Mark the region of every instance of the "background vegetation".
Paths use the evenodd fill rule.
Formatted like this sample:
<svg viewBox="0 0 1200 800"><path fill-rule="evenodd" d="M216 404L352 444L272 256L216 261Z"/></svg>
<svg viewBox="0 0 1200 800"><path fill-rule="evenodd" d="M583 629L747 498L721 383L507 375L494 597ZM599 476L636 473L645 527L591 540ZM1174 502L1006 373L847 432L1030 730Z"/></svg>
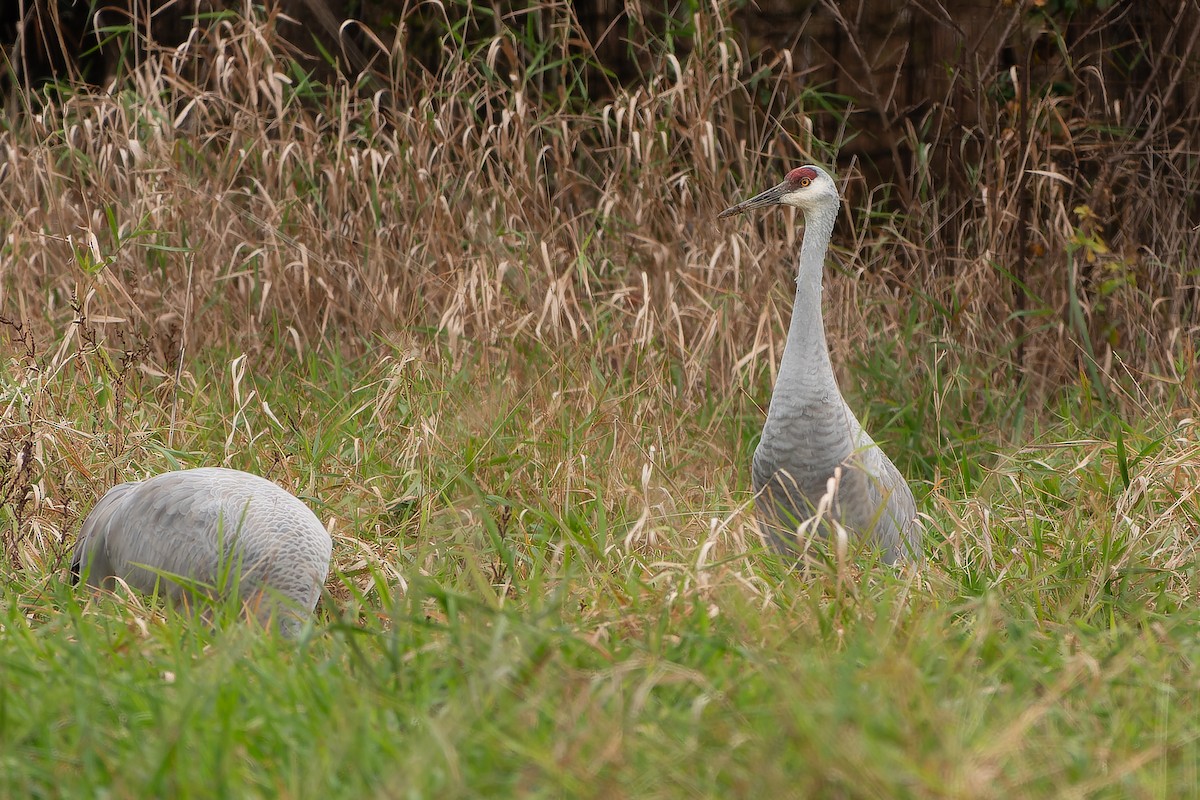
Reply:
<svg viewBox="0 0 1200 800"><path fill-rule="evenodd" d="M282 7L195 5L174 37L148 38L144 15L83 15L79 42L101 42L94 67L30 45L70 39L60 7L36 2L6 55L7 114L0 129L0 409L0 792L7 795L221 796L742 796L754 791L801 797L1188 796L1198 784L1196 538L1200 531L1200 443L1197 434L1197 6L1180 3L1004 3L963 17L913 4L800 4L783 20L753 6L625 4L605 20L567 3L399 6L330 37L298 38ZM717 224L715 212L806 160L834 166L847 198L826 274L826 327L846 395L918 490L931 558L911 575L846 560L803 578L761 548L751 526L748 466L786 327L800 220L788 212ZM63 582L63 564L84 514L113 482L206 463L263 473L306 499L335 534L335 572L309 638L294 646L232 622L208 630L136 596L79 598Z"/></svg>

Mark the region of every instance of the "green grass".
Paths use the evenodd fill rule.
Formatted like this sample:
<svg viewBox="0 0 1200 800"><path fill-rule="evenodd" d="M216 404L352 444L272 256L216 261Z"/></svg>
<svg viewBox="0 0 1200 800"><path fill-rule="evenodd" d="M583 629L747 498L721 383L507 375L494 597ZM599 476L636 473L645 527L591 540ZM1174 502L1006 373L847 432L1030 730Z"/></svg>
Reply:
<svg viewBox="0 0 1200 800"><path fill-rule="evenodd" d="M262 472L298 490L334 528L337 572L309 633L295 644L259 634L229 615L213 628L134 598L89 599L70 590L52 564L8 575L0 603L0 793L5 796L578 797L778 796L815 797L1187 796L1197 782L1200 726L1193 666L1200 657L1200 625L1193 612L1194 560L1182 539L1197 523L1194 489L1170 480L1176 456L1194 454L1195 434L1148 425L1115 442L1058 422L1024 447L1003 449L969 494L953 480L925 489L931 561L915 575L855 562L802 576L757 545L742 513L753 398L699 398L676 414L669 368L648 362L624 376L608 376L583 350L526 348L521 357L411 358L376 345L359 357L331 348L298 356L281 347L249 357L235 393L228 354L204 352L187 364L195 380L173 451L162 446L168 412L150 378L128 378L124 458L133 471L217 462ZM61 377L42 386L67 414L83 414L88 396ZM932 455L935 473L957 475L956 455Z"/></svg>
<svg viewBox="0 0 1200 800"><path fill-rule="evenodd" d="M460 0L409 6L402 29L381 35L374 85L358 93L297 66L272 14L251 9L177 48L151 49L107 91L61 84L47 103L17 89L0 144L0 797L451 797L1146 798L1194 796L1200 780L1197 585L1200 487L1192 221L1178 209L1197 172L1177 133L1198 130L1189 105L1174 108L1175 52L1164 46L1144 81L1034 103L1023 135L1014 106L990 92L992 69L955 71L945 118L977 121L938 133L888 97L836 95L805 58L787 59L730 22L745 4L720 1L667 19L633 2L617 26L594 31L569 3L538 3L513 14ZM750 520L749 472L789 311L801 220L789 211L719 225L712 217L735 198L769 186L801 159L835 166L846 196L826 274L825 318L833 361L851 405L914 485L927 533L927 563L906 573L852 557L799 573L760 545ZM311 626L297 642L262 634L221 606L209 624L123 591L97 597L66 585L65 557L96 498L120 480L196 465L227 465L267 476L308 502L334 536L334 570ZM1113 64L1099 43L1131 40L1119 15L1065 51L1069 63ZM881 132L898 154L918 153L917 172L860 161ZM602 39L625 47L639 74L622 78L600 60ZM1139 126L1091 136L1117 107ZM843 19L848 53L878 51ZM897 120L891 133L856 129L865 117ZM1001 3L991 21L1028 36Z"/></svg>

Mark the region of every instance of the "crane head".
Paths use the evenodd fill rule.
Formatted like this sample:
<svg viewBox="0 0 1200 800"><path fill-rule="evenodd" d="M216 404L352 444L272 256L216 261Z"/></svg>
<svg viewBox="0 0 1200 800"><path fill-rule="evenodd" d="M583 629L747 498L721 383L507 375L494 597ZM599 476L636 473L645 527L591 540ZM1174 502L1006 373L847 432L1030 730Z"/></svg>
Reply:
<svg viewBox="0 0 1200 800"><path fill-rule="evenodd" d="M786 205L796 207L806 211L816 207L839 202L838 192L833 180L822 168L812 165L806 165L792 170L786 175L784 181L776 186L726 209L719 214L717 218L724 218L754 209L774 205Z"/></svg>

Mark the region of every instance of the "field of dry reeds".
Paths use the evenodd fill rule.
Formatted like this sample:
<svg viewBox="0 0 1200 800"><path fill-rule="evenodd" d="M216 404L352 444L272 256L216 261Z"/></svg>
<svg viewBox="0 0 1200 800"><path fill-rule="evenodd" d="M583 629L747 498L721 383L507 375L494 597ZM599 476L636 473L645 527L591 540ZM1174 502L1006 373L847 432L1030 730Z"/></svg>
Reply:
<svg viewBox="0 0 1200 800"><path fill-rule="evenodd" d="M31 23L4 55L5 115L0 127L0 575L0 774L0 794L21 796L103 786L116 796L376 795L737 796L764 790L792 797L1185 796L1198 778L1196 544L1200 529L1197 344L1200 340L1200 10L1195 3L998 3L963 16L913 3L798 3L789 15L721 0L661 8L630 1L606 21L588 4L401 4L314 46L297 38L288 5L210 4L169 43L146 40L143 16L111 14L89 31L105 66L35 75ZM845 395L917 489L931 559L916 574L842 562L802 577L760 547L751 523L748 466L786 329L802 220L789 211L717 222L716 212L808 161L832 169L846 197L825 276L826 329ZM138 596L79 599L64 585L63 564L84 515L111 484L168 469L216 463L261 473L305 498L335 535L335 568L312 635L296 650L230 627L202 630ZM45 38L55 3L31 3Z"/></svg>

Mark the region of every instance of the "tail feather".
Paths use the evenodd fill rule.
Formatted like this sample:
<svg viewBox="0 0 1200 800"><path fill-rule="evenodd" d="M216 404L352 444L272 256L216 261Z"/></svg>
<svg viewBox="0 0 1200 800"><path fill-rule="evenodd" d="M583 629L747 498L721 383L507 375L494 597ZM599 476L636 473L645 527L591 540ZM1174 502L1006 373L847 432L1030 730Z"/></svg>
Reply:
<svg viewBox="0 0 1200 800"><path fill-rule="evenodd" d="M121 507L123 498L139 482L131 482L115 486L103 495L86 517L80 530L70 564L71 584L78 585L86 574L89 583L99 586L101 581L108 576L111 571L107 558L108 538L113 533L111 524L115 515Z"/></svg>
<svg viewBox="0 0 1200 800"><path fill-rule="evenodd" d="M70 564L70 584L73 586L78 585L80 579L82 555L82 547L77 544L73 552Z"/></svg>

